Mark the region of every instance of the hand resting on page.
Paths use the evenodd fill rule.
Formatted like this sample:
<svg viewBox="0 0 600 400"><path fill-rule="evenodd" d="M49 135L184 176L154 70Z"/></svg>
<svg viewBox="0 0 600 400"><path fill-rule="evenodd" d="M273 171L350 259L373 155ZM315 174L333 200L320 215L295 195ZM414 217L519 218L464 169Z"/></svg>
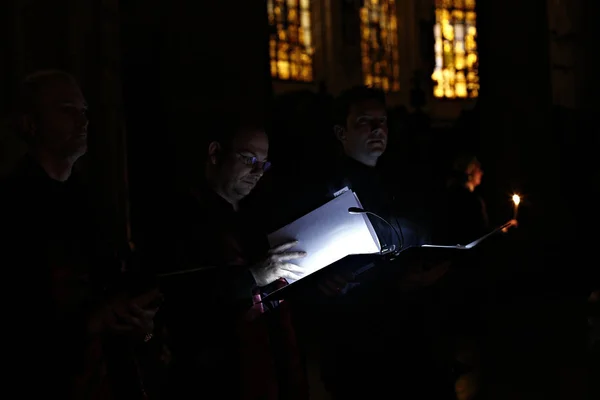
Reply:
<svg viewBox="0 0 600 400"><path fill-rule="evenodd" d="M281 278L298 280L303 276L304 269L288 261L305 257L307 253L303 251L287 251L297 245L299 241L291 241L275 247L269 250L267 257L260 263L250 269L258 286L265 286Z"/></svg>

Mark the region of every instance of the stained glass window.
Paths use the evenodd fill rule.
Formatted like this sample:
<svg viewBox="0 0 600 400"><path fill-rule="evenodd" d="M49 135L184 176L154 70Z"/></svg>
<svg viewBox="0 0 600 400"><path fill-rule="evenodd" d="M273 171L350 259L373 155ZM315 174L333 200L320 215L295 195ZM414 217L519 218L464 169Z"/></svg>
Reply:
<svg viewBox="0 0 600 400"><path fill-rule="evenodd" d="M304 81L308 82L313 80L313 51L311 33L310 10L310 0L267 0L269 22L271 31L269 43L271 74L274 78L285 80Z"/></svg>
<svg viewBox="0 0 600 400"><path fill-rule="evenodd" d="M435 66L432 78L434 82L434 96L438 98L478 98L479 89L476 16L475 5L475 0L436 0L434 33L435 43Z"/></svg>
<svg viewBox="0 0 600 400"><path fill-rule="evenodd" d="M387 91L399 91L399 51L396 6L394 0L364 0L364 5L360 8L361 31L361 46L362 66L364 81L366 85L377 87Z"/></svg>

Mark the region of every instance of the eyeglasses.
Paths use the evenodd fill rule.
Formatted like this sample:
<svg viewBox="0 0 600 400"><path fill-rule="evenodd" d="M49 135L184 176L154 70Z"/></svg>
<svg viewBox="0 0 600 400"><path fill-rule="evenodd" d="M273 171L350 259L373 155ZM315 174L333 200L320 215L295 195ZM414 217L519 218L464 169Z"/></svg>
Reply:
<svg viewBox="0 0 600 400"><path fill-rule="evenodd" d="M246 156L242 154L238 153L236 153L237 158L241 161L246 165L248 166L252 166L253 169L257 168L258 169L262 169L263 172L265 172L271 168L271 162L267 161L260 161L254 156Z"/></svg>

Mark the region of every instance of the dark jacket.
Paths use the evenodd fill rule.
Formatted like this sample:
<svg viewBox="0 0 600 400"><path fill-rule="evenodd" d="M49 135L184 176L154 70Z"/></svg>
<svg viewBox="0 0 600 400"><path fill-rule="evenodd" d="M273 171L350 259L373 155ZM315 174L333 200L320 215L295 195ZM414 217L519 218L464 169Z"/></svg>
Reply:
<svg viewBox="0 0 600 400"><path fill-rule="evenodd" d="M127 363L128 354L114 354L119 360L105 352L108 344L102 337L91 341L86 332L87 317L105 297L105 289L121 275L121 265L116 255L116 247L106 232L106 215L93 207L87 187L74 175L65 182L54 181L31 157L25 156L9 178L2 183L1 190L2 265L7 285L5 291L8 297L4 304L11 304L6 311L11 328L6 331L10 337L7 341L12 377L10 382L31 396L38 392L66 399L78 391L93 394L97 399L118 398L141 398L140 382L131 359ZM29 375L35 369L36 384L31 386ZM119 373L115 375L109 372L113 365L120 365Z"/></svg>
<svg viewBox="0 0 600 400"><path fill-rule="evenodd" d="M380 290L380 285L361 285L360 289L349 291L347 295L331 299L318 308L303 310L303 325L307 331L315 333L321 345L320 354L320 366L324 382L336 398L347 398L362 397L383 398L392 391L398 391L397 382L403 387L416 373L407 378L406 370L399 372L410 352L411 360L420 358L420 348L402 343L420 335L419 331L406 325L406 310L404 304L408 302L407 296L402 296L397 285L387 281L394 288L390 290ZM337 193L346 187L355 192L364 209L377 214L402 232L403 240L398 238L394 231L388 224L373 216L368 216L382 245L417 245L429 242L429 231L419 211L412 207L409 193L394 197L390 190L393 180L385 177L380 169L366 166L348 157L342 157L328 170L303 182L294 182L295 187L288 191L275 187L276 194L288 193L285 199L277 198L278 203L269 207L274 211L280 211L270 226L276 229L295 220L334 198Z"/></svg>
<svg viewBox="0 0 600 400"><path fill-rule="evenodd" d="M174 270L188 270L203 268L199 271L162 278L161 285L165 293L165 320L169 333L173 358L170 383L165 397L171 399L186 399L193 395L211 395L218 393L219 397L237 399L277 399L282 383L273 367L272 345L282 344L285 348L282 352L293 353L293 338L289 338L290 326L283 323L278 312L262 316L259 305L253 305L259 291L248 268L264 258L269 244L250 214L240 213L205 184L177 196L169 224L173 227L165 230L171 237L164 240L172 250L170 268Z"/></svg>
<svg viewBox="0 0 600 400"><path fill-rule="evenodd" d="M436 243L443 244L461 244L465 245L487 233L490 229L488 219L485 203L478 193L470 191L465 185L465 180L460 177L456 177L450 181L445 193L441 200L437 211L436 224Z"/></svg>

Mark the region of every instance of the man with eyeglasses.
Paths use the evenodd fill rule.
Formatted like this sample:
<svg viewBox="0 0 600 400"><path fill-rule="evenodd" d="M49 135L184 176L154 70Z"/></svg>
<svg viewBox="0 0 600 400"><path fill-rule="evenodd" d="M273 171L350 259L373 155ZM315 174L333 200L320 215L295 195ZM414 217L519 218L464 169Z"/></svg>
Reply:
<svg viewBox="0 0 600 400"><path fill-rule="evenodd" d="M167 314L167 327L172 338L173 372L167 395L170 399L191 398L193 393L219 393L219 397L252 399L303 398L305 389L299 357L295 356L293 331L287 315L281 311L262 315L264 305L260 302L261 296L269 287L283 284L282 278L297 279L302 271L292 260L305 256L303 252L289 252L295 243L284 243L270 250L265 235L260 231L257 216L248 214L242 204L271 166L268 160L269 140L261 125L228 115L210 135L206 149L206 161L201 182L192 182L176 204L172 220L176 224L175 269L194 272L173 275L173 279L164 283Z"/></svg>

